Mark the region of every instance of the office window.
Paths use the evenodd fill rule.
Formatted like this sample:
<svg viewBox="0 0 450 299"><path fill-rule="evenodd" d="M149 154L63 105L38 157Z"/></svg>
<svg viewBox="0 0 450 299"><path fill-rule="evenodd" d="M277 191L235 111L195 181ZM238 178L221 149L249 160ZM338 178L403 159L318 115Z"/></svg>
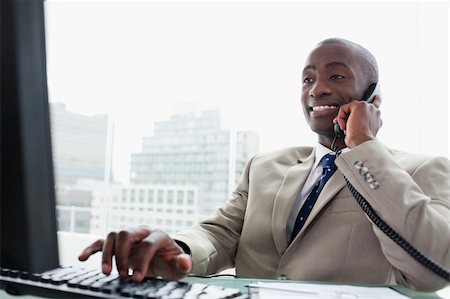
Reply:
<svg viewBox="0 0 450 299"><path fill-rule="evenodd" d="M153 190L149 190L148 193L148 202L149 204L153 204L154 200L153 202L153 192L154 194Z"/></svg>
<svg viewBox="0 0 450 299"><path fill-rule="evenodd" d="M173 190L169 190L167 194L167 204L171 205L173 204L174 196Z"/></svg>
<svg viewBox="0 0 450 299"><path fill-rule="evenodd" d="M135 199L136 193L134 189L130 190L130 203L134 203L135 201Z"/></svg>
<svg viewBox="0 0 450 299"><path fill-rule="evenodd" d="M192 191L188 191L187 201L187 205L190 206L192 206L194 203L194 192Z"/></svg>
<svg viewBox="0 0 450 299"><path fill-rule="evenodd" d="M184 201L183 198L184 200L184 192L182 191L178 191L177 194L177 203L178 205L182 205Z"/></svg>
<svg viewBox="0 0 450 299"><path fill-rule="evenodd" d="M247 161L256 153L291 146L316 144L316 137L307 127L300 105L300 72L309 50L320 40L334 36L347 38L366 46L378 59L383 97L382 116L384 124L378 136L389 147L426 154L449 156L448 35L448 3L436 1L394 2L250 1L171 2L145 1L64 1L46 0L45 4L48 83L57 192L59 229L66 232L77 232L75 227L80 227L86 235L104 235L112 229L118 230L139 224L141 209L155 214L155 224L162 225L171 219L174 232L180 223L174 220L180 210L195 221L203 219L228 199ZM367 22L367 12L383 18L381 22ZM167 204L177 204L175 213L165 214ZM431 113L423 113L423 107L440 107ZM71 206L87 208L82 212L70 212ZM429 132L440 131L439 138ZM113 209L119 213L112 217Z"/></svg>

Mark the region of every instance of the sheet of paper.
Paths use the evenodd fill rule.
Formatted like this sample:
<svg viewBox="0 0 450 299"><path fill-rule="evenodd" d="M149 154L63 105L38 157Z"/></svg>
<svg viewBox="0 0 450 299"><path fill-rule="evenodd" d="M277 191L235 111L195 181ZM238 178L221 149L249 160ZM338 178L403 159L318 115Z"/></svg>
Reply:
<svg viewBox="0 0 450 299"><path fill-rule="evenodd" d="M436 292L437 295L441 298L446 299L450 299L450 286L448 286Z"/></svg>
<svg viewBox="0 0 450 299"><path fill-rule="evenodd" d="M259 290L258 295L258 299L284 299L305 298L344 299L354 299L358 298L371 299L383 299L387 298L396 299L402 299L407 297L387 287L363 287L344 285L316 284L300 283L287 283L265 282L259 282L250 286Z"/></svg>

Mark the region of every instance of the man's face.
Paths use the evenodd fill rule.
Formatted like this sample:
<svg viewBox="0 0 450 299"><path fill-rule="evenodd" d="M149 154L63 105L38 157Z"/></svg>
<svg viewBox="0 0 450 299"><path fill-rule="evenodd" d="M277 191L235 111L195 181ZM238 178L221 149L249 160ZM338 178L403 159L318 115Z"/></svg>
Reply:
<svg viewBox="0 0 450 299"><path fill-rule="evenodd" d="M338 115L339 107L353 100L360 100L366 87L367 81L363 76L359 59L352 50L341 44L327 43L319 46L313 50L307 59L305 65L302 75L302 94L301 99L305 116L310 127L313 131L322 136L331 138L334 136L333 125L333 119Z"/></svg>

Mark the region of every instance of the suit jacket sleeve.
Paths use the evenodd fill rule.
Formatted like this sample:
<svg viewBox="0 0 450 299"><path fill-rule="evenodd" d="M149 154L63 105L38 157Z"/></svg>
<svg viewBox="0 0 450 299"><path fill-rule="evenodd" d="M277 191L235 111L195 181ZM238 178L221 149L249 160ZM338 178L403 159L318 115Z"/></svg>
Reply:
<svg viewBox="0 0 450 299"><path fill-rule="evenodd" d="M431 158L417 155L409 158L399 157L401 161L378 141L374 140L363 143L337 158L336 163L340 170L349 181L364 197L382 219L413 246L428 257L445 268L450 270L450 185L448 176L450 172L450 164L448 159L440 157ZM435 290L444 287L447 282L420 264L410 256L373 224L373 230L379 241L384 255L394 268L395 283L402 284L414 289L429 290ZM367 171L375 179L376 185L363 174ZM361 172L361 164L366 168Z"/></svg>
<svg viewBox="0 0 450 299"><path fill-rule="evenodd" d="M234 266L235 258L244 219L248 196L249 174L250 166L253 158L247 163L237 186L230 199L210 217L191 229L184 230L174 235L174 239L182 241L188 245L191 250L191 254L193 261L193 273L204 275L209 275Z"/></svg>

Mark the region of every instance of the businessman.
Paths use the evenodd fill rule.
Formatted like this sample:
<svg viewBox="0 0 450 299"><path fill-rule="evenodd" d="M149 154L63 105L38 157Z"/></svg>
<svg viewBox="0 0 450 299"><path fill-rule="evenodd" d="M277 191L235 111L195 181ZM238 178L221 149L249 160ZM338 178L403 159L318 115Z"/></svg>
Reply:
<svg viewBox="0 0 450 299"><path fill-rule="evenodd" d="M295 147L255 155L247 164L231 198L209 218L193 228L180 232L171 238L165 232L144 227L109 233L107 237L88 246L79 256L79 260L85 260L94 253L102 251L102 271L106 274L111 272L113 255L121 277L126 277L129 269L133 270L132 278L138 282L147 275L178 279L190 272L200 274L215 273L234 266L239 277L377 284L400 284L417 290L432 291L444 287L448 282L420 264L395 243L368 218L346 186L345 177L386 223L413 246L446 269L450 269L450 185L448 177L450 166L448 159L407 153L389 149L376 136L382 124L380 112L381 97L376 95L372 103L362 100L364 93L372 83L378 82L378 70L376 61L372 54L361 46L350 41L335 38L322 41L312 50L306 61L301 78L302 89L301 100L304 114L310 127L318 136L318 143L313 147ZM336 138L334 123L346 133L344 138Z"/></svg>

